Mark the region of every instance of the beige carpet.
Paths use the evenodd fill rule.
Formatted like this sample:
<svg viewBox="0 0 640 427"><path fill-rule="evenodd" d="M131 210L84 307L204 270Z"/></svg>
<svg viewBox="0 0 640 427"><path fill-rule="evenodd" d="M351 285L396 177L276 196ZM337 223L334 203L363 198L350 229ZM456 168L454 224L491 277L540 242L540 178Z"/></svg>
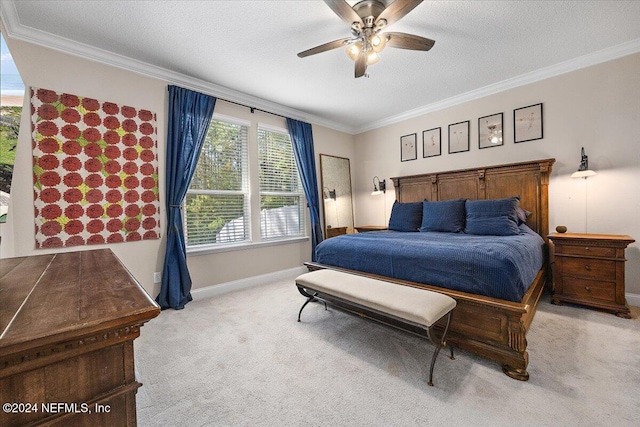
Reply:
<svg viewBox="0 0 640 427"><path fill-rule="evenodd" d="M426 384L432 347L426 340L334 310L325 311L321 304L309 304L303 313L302 324L295 321L303 300L292 279L189 303L183 311L165 311L142 328L141 336L135 343L137 379L144 384L137 394L139 426L493 426L640 426L640 321L636 310L632 321L580 307L550 305L547 299L541 303L528 336L530 359L530 381L518 382L505 376L497 364L457 350L455 361L441 353L434 371L435 388Z"/></svg>

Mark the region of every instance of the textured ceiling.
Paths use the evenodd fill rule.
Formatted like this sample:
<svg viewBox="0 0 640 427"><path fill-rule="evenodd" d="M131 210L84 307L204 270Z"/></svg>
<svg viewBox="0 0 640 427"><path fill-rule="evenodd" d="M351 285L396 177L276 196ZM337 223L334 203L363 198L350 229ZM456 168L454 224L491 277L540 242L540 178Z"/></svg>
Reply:
<svg viewBox="0 0 640 427"><path fill-rule="evenodd" d="M434 39L437 43L430 52L422 52L388 48L382 52L380 62L368 68L369 78L353 79L354 65L341 48L301 59L295 53L350 35L347 25L321 1L57 1L3 1L3 12L12 4L18 27L48 33L138 60L297 110L354 132L375 126L376 122L532 72L631 41L640 41L640 2L508 1L425 1L401 20L389 27L390 31L406 32Z"/></svg>

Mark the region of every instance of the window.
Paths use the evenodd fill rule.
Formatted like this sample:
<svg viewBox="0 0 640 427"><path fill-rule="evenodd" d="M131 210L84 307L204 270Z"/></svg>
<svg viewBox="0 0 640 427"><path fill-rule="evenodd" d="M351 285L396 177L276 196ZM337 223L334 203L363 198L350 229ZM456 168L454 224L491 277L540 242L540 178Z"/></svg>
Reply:
<svg viewBox="0 0 640 427"><path fill-rule="evenodd" d="M6 222L9 205L13 169L19 133L25 87L8 47L2 34L0 34L0 59L1 63L0 70L0 223Z"/></svg>
<svg viewBox="0 0 640 427"><path fill-rule="evenodd" d="M260 201L260 231L261 239L265 240L299 236L304 235L304 224L303 205L304 197L289 134L284 131L270 129L263 126L258 128L258 157L260 166L259 177Z"/></svg>
<svg viewBox="0 0 640 427"><path fill-rule="evenodd" d="M185 229L187 246L192 246L243 242L249 240L249 225L250 221L249 208L247 145L247 125L230 122L226 120L218 120L214 118L207 133L194 175L185 199Z"/></svg>
<svg viewBox="0 0 640 427"><path fill-rule="evenodd" d="M212 120L184 203L185 233L186 246L195 252L234 247L263 242L269 244L279 241L306 237L305 220L306 201L299 176L290 137L286 129L215 113Z"/></svg>

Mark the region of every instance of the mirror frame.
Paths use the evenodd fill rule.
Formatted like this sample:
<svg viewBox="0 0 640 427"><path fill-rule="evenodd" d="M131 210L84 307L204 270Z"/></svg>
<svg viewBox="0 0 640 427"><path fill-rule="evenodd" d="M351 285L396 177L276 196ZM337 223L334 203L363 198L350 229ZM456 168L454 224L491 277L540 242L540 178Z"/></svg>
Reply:
<svg viewBox="0 0 640 427"><path fill-rule="evenodd" d="M352 179L350 169L350 160L349 158L325 154L320 154L320 174L321 188L320 197L322 201L323 211L323 229L325 238L327 238L327 215L324 197L325 179L325 173L323 165L323 158L331 158L343 160L346 160L347 164L349 194L350 200L350 207L351 225L346 225L347 229L347 233L354 233L355 221L353 205L353 192Z"/></svg>

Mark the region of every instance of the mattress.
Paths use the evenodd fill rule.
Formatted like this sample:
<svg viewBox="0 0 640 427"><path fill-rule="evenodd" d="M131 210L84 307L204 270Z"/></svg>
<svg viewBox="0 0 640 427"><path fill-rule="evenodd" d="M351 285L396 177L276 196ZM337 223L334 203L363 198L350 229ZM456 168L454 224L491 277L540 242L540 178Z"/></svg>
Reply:
<svg viewBox="0 0 640 427"><path fill-rule="evenodd" d="M323 241L316 247L316 259L318 263L455 290L516 302L520 302L542 266L544 259L544 240L524 224L519 227L521 234L510 236L483 236L460 233L379 231L338 236Z"/></svg>

